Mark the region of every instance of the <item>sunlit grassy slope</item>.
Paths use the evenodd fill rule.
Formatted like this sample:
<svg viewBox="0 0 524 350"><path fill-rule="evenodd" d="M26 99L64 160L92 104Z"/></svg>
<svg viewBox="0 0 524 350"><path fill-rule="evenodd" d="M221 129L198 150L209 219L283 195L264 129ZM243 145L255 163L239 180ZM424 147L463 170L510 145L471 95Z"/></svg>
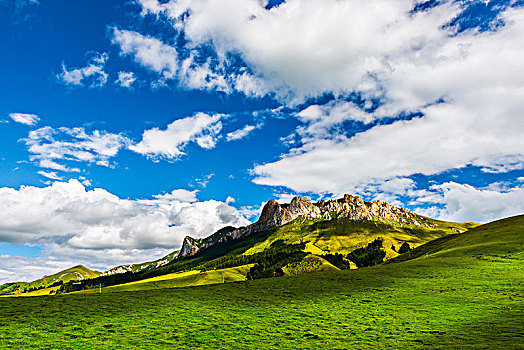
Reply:
<svg viewBox="0 0 524 350"><path fill-rule="evenodd" d="M81 349L86 348L140 349L161 348L227 348L304 349L405 348L438 349L446 348L497 349L519 349L524 347L522 327L524 323L524 252L524 215L481 226L468 232L439 239L385 264L361 269L307 274L250 281L183 288L152 289L124 292L108 288L100 294L77 293L37 298L0 298L0 347Z"/></svg>
<svg viewBox="0 0 524 350"><path fill-rule="evenodd" d="M78 265L71 268L64 270L52 275L41 278L32 282L18 282L5 284L0 286L0 295L4 294L12 294L25 296L44 295L49 294L50 291L58 289L56 288L47 288L49 286L57 282L61 281L65 283L72 280L76 280L94 278L99 276L101 272L92 270L82 265ZM24 292L32 288L36 288L44 286L46 289L36 290L28 293Z"/></svg>
<svg viewBox="0 0 524 350"><path fill-rule="evenodd" d="M114 286L104 288L103 292L107 291L111 292L116 291L127 291L147 289L154 289L179 287L194 286L241 281L245 281L247 273L251 265L242 266L225 269L205 271L200 271L194 270L170 274ZM88 290L83 292L91 293L99 291Z"/></svg>
<svg viewBox="0 0 524 350"><path fill-rule="evenodd" d="M403 224L393 221L379 220L373 221L361 220L355 221L344 218L326 221L322 220L311 221L298 219L291 223L278 228L265 240L256 244L243 254L247 255L262 251L271 245L275 240L282 240L289 244L295 244L301 242L306 242L306 250L314 254L339 253L346 254L359 247L364 246L379 237L383 239L388 259L399 255L392 248L398 249L402 243L407 242L414 247L418 246L431 240L461 231L465 231L478 225L474 223L458 223L446 222L423 217L428 227L409 224Z"/></svg>

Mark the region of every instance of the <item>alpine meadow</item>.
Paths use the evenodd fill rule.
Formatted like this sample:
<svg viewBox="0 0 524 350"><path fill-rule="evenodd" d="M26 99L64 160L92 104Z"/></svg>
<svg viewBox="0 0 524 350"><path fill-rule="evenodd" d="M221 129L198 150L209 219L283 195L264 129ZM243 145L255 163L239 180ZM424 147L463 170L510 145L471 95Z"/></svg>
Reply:
<svg viewBox="0 0 524 350"><path fill-rule="evenodd" d="M511 0L133 0L0 0L0 92L0 312L0 349L524 349L524 59L524 2Z"/></svg>

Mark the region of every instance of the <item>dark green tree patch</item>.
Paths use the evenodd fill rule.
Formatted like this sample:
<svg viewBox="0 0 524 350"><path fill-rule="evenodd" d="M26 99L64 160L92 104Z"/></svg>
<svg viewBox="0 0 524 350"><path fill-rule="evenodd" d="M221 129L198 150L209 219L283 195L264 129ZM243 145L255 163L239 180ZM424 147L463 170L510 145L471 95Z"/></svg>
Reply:
<svg viewBox="0 0 524 350"><path fill-rule="evenodd" d="M357 248L347 255L347 259L355 263L359 268L363 267L372 266L383 262L383 260L386 254L385 250L383 248L383 242L381 238L377 238L377 239L370 243L364 248Z"/></svg>
<svg viewBox="0 0 524 350"><path fill-rule="evenodd" d="M409 243L405 242L401 245L401 246L398 251L399 254L402 254L408 252L410 250L411 250Z"/></svg>
<svg viewBox="0 0 524 350"><path fill-rule="evenodd" d="M343 254L337 253L333 254L326 254L322 256L323 258L336 267L342 270L351 268L350 267L350 265L349 261L344 258Z"/></svg>

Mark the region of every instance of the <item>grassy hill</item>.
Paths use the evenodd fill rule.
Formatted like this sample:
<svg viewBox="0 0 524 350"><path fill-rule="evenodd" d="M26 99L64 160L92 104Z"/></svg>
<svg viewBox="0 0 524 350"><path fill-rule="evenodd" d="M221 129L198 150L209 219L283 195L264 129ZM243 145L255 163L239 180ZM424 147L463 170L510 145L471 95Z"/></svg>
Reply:
<svg viewBox="0 0 524 350"><path fill-rule="evenodd" d="M49 294L49 292L57 290L59 284L71 281L90 279L98 277L102 272L92 270L82 265L78 265L49 276L45 276L37 280L30 282L20 282L8 283L0 286L0 295L5 295L12 294L25 296L44 295Z"/></svg>
<svg viewBox="0 0 524 350"><path fill-rule="evenodd" d="M241 282L182 288L160 288L122 292L118 287L103 289L102 294L77 293L35 298L0 298L0 336L0 344L15 348L91 348L95 347L128 348L130 343L137 349L157 347L188 348L246 348L291 349L299 347L307 349L330 348L411 348L431 349L454 348L499 348L518 349L524 346L522 328L524 321L524 215L480 226L465 233L440 238L386 263L368 268L298 275Z"/></svg>

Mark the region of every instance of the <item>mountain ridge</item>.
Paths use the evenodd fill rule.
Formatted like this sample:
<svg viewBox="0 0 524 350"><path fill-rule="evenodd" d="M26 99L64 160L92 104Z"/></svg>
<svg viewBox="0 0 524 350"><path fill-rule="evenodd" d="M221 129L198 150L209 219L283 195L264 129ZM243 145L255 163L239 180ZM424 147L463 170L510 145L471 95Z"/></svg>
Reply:
<svg viewBox="0 0 524 350"><path fill-rule="evenodd" d="M313 203L308 198L300 196L294 197L290 203L280 204L274 199L269 200L264 206L259 219L253 224L235 229L220 235L219 239L212 240L208 238L215 236L220 230L212 235L205 238L194 238L186 235L176 260L193 256L203 249L207 249L214 244L224 242L230 239L238 239L275 227L280 227L300 217L311 220L321 219L327 221L334 219L346 218L353 221L360 220L383 220L396 222L402 224L412 224L416 226L423 226L429 228L436 227L437 224L418 214L408 209L394 206L386 202L379 200L372 202L365 201L359 196L345 194L342 198L327 201L323 200ZM456 228L456 232L463 231Z"/></svg>
<svg viewBox="0 0 524 350"><path fill-rule="evenodd" d="M473 223L456 223L441 221L425 217L405 208L397 207L380 200L374 202L364 201L361 197L346 194L341 198L327 201L323 200L312 203L308 198L298 196L293 198L290 203L281 204L272 198L265 204L258 220L250 225L238 228L227 226L204 238L194 238L186 236L180 249L154 261L136 264L118 265L100 274L93 283L107 286L191 269L204 270L237 266L259 262L270 254L281 259L283 253L298 256L310 254L319 262L325 254L346 254L378 238L384 239L384 248L388 259L398 256L397 248L402 244L408 243L414 247L436 238L466 230L477 225ZM287 265L282 265L284 272Z"/></svg>

